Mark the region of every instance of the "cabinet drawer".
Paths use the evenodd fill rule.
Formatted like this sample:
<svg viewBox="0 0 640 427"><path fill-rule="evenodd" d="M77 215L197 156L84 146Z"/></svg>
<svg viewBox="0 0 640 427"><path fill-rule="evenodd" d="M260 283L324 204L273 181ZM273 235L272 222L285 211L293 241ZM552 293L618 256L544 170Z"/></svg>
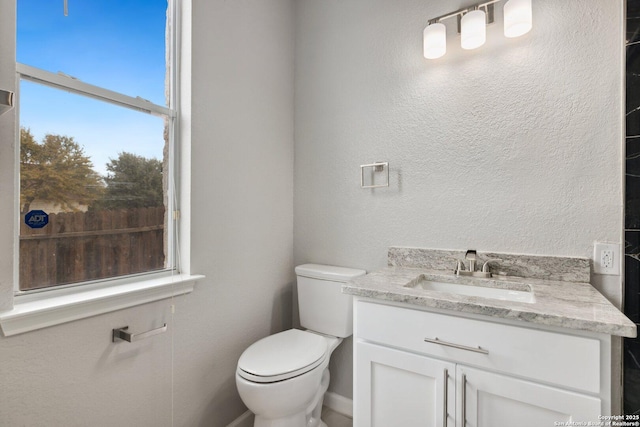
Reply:
<svg viewBox="0 0 640 427"><path fill-rule="evenodd" d="M356 339L370 341L437 357L455 362L476 366L594 393L600 393L600 340L514 326L368 302L358 301L356 308Z"/></svg>

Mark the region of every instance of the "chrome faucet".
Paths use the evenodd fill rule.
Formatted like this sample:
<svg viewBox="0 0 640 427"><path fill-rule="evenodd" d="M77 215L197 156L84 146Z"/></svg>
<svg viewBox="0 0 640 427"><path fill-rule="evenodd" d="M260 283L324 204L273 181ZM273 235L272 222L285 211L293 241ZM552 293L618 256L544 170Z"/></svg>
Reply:
<svg viewBox="0 0 640 427"><path fill-rule="evenodd" d="M465 257L469 262L469 271L473 273L476 269L476 262L477 258L476 257L477 253L476 250L467 250Z"/></svg>
<svg viewBox="0 0 640 427"><path fill-rule="evenodd" d="M484 273L490 273L489 270L488 265L491 263L495 263L503 260L495 258L494 258L493 259L489 259L485 261L482 267L481 272Z"/></svg>
<svg viewBox="0 0 640 427"><path fill-rule="evenodd" d="M461 260L457 260L457 264L454 273L459 276L470 276L488 278L493 277L489 269L489 263L501 261L500 259L488 259L483 263L480 271L476 271L476 264L478 261L477 254L476 250L468 250L465 255L465 259L468 260L469 267L467 271L465 268L465 263Z"/></svg>

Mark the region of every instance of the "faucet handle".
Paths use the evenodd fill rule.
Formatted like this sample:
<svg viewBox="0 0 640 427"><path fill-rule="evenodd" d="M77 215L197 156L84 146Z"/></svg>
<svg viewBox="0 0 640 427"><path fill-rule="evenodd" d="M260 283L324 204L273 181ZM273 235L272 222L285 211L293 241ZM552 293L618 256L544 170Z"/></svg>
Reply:
<svg viewBox="0 0 640 427"><path fill-rule="evenodd" d="M503 259L494 258L493 259L489 259L485 261L483 265L481 270L483 273L487 273L489 272L488 267L489 264L493 262L494 263L503 261L501 260Z"/></svg>
<svg viewBox="0 0 640 427"><path fill-rule="evenodd" d="M454 272L457 274L458 274L458 272L466 270L465 266L463 261L459 260L455 260L457 261L456 267Z"/></svg>

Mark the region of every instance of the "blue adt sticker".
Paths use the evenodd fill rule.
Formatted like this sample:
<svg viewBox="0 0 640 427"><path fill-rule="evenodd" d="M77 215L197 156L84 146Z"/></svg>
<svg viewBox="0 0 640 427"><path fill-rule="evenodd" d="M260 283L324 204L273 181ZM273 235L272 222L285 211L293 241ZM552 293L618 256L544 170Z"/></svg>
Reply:
<svg viewBox="0 0 640 427"><path fill-rule="evenodd" d="M49 215L45 212L41 210L32 210L25 215L25 224L32 228L43 228L48 224L49 220Z"/></svg>

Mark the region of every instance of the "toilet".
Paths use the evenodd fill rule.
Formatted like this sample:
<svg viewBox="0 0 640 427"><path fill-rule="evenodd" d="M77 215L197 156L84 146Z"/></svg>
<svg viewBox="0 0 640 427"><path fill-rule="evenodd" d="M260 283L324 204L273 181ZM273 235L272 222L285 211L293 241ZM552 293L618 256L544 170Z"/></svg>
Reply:
<svg viewBox="0 0 640 427"><path fill-rule="evenodd" d="M352 297L341 293L342 284L356 277L366 274L364 270L314 264L305 264L296 267L298 298L301 325L305 330L291 329L261 339L246 349L239 359L236 372L236 385L243 402L255 415L254 427L327 427L320 417L324 395L328 387L330 376L328 367L331 354L346 337L353 335Z"/></svg>

